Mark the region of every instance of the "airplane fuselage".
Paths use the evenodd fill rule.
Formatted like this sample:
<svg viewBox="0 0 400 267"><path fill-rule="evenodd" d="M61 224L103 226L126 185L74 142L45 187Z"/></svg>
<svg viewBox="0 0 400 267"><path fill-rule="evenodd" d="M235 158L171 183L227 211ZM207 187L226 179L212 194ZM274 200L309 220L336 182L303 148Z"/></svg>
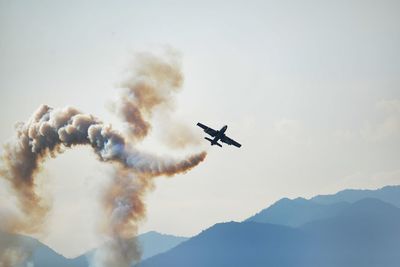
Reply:
<svg viewBox="0 0 400 267"><path fill-rule="evenodd" d="M212 139L211 144L211 145L215 145L219 143L218 142L225 134L226 129L227 131L227 125L226 125L222 127L218 132L216 136Z"/></svg>

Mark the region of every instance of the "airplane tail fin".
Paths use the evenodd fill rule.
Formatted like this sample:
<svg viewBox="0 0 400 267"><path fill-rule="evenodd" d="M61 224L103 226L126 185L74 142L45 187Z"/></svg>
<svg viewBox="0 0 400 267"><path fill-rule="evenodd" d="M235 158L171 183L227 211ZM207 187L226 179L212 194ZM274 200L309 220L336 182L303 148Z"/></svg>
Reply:
<svg viewBox="0 0 400 267"><path fill-rule="evenodd" d="M204 138L209 141L210 141L211 145L216 145L220 147L222 147L222 145L217 142L215 143L212 141L214 140L207 137Z"/></svg>

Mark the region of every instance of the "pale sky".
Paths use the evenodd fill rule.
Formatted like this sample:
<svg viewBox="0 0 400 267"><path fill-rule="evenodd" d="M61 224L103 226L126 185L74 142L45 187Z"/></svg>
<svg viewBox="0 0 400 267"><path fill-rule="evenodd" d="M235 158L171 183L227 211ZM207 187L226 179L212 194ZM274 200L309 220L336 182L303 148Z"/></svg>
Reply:
<svg viewBox="0 0 400 267"><path fill-rule="evenodd" d="M243 220L282 197L309 197L319 194L332 193L345 188L375 188L400 182L400 2L363 0L253 1L13 1L0 0L0 142L5 143L14 133L14 122L26 120L41 103L55 107L74 106L118 127L120 122L109 110L110 103L119 94L117 88L134 57L135 52L159 50L168 45L181 53L185 79L184 89L177 98L176 118L193 127L199 121L216 128L228 125L228 134L243 144L243 148L225 147L209 147L204 139L204 145L184 152L196 152L206 148L209 153L206 161L189 173L166 179L161 177L156 182L156 188L147 198L148 216L140 232L152 230L176 235L191 236L218 222ZM106 179L108 167L97 162L88 148L77 148L47 162L42 174L43 188L49 192L54 202L48 222L48 232L39 239L66 256L75 256L97 245L101 240L96 231L98 189ZM156 125L155 132L141 147L158 153L178 156L184 153L159 147ZM0 206L7 206L7 191L2 183Z"/></svg>

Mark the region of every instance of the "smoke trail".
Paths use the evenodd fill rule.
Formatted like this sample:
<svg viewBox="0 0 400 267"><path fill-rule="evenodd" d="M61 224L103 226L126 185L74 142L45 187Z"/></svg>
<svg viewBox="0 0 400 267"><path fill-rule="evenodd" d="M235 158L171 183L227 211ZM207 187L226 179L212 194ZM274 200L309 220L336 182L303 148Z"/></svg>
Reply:
<svg viewBox="0 0 400 267"><path fill-rule="evenodd" d="M18 125L17 134L17 141L5 145L5 153L3 157L4 167L1 171L2 176L10 182L17 196L19 206L24 215L24 220L18 221L13 225L13 230L34 233L39 231L49 206L38 194L35 187L35 175L39 170L44 159L49 155L54 157L66 149L78 145L90 145L100 161L113 162L120 174L130 172L140 177L140 181L162 175L171 176L178 173L186 172L204 160L206 153L202 153L191 156L181 161L174 161L162 159L148 154L142 153L134 149L130 144L125 142L123 136L91 115L84 114L71 107L60 109L53 109L43 104L33 115L27 123ZM139 200L145 187L138 187L136 191L132 191L131 204L136 206L144 204ZM135 223L145 212L134 213L141 210L134 209L126 224ZM119 193L113 196L119 198Z"/></svg>
<svg viewBox="0 0 400 267"><path fill-rule="evenodd" d="M94 116L83 113L72 107L54 109L46 105L40 106L27 122L18 124L16 128L16 139L4 146L3 165L0 170L0 175L9 182L17 198L17 205L23 217L15 219L7 231L21 233L39 233L43 230L44 222L50 206L37 190L35 178L46 158L55 157L67 149L79 145L91 146L98 160L113 164L115 170L112 183L104 193L102 201L107 220L104 220L103 231L109 238L109 242L95 254L94 266L130 266L132 260L140 260L140 250L134 241L127 240L137 234L138 225L145 215L144 195L152 186L152 178L163 175L170 176L188 171L206 158L206 152L197 153L179 161L159 157L139 151L129 141L133 139L140 140L148 134L151 126L149 121L155 106L168 106L173 102L172 93L180 89L183 77L176 61L164 61L148 54L139 55L139 64L127 85L127 93L121 100L118 109L129 129L128 139ZM0 262L4 262L6 258L0 258Z"/></svg>
<svg viewBox="0 0 400 267"><path fill-rule="evenodd" d="M127 122L128 131L131 137L137 140L143 139L149 132L151 128L150 119L155 107L167 107L172 105L174 93L178 92L181 88L183 81L183 76L180 69L180 63L178 59L171 54L167 54L168 57L162 59L151 54L147 53L141 53L136 55L134 69L131 76L124 82L122 83L122 87L126 89L123 94L118 105L118 111L124 121Z"/></svg>
<svg viewBox="0 0 400 267"><path fill-rule="evenodd" d="M133 237L136 236L138 229L138 224L144 217L146 210L145 204L143 202L143 195L153 186L152 181L143 177L138 177L125 169L116 169L113 178L112 182L103 194L103 205L105 213L103 220L102 230L108 238L105 244L96 251L92 260L93 266L102 267L107 267L112 263L116 266L126 267L131 266L132 262L139 262L141 253L140 248Z"/></svg>
<svg viewBox="0 0 400 267"><path fill-rule="evenodd" d="M197 145L199 140L194 133L183 124L173 119L171 114L175 108L175 97L178 92L182 90L183 77L180 60L178 53L170 49L165 56L161 58L149 53L140 53L136 55L134 67L130 76L120 85L124 89L115 109L125 123L130 138L136 141L140 140L147 136L151 129L151 125L149 121L157 110L162 116L157 117L162 121L158 126L162 128L163 135L161 139L166 145L172 148L182 148L188 145Z"/></svg>

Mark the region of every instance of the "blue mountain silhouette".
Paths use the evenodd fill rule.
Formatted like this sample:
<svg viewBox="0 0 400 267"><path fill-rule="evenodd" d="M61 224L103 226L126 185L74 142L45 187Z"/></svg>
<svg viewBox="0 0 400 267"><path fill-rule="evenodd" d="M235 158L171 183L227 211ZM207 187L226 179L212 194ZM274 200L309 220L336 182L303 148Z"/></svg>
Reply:
<svg viewBox="0 0 400 267"><path fill-rule="evenodd" d="M316 203L325 204L329 204L336 203L342 201L353 203L359 200L366 198L375 198L394 205L395 206L400 208L400 185L394 185L390 186L386 186L380 189L372 190L349 189L341 191L335 194L329 195L319 195L312 198L310 200Z"/></svg>
<svg viewBox="0 0 400 267"><path fill-rule="evenodd" d="M365 198L375 198L394 205L400 208L400 186L387 186L380 189L374 190L344 190L332 195L321 195L314 197L309 200L302 198L290 199L284 198L276 202L272 205L249 218L246 221L269 223L284 225L288 226L297 227L305 223L320 219L328 218L335 216L348 206L349 204Z"/></svg>
<svg viewBox="0 0 400 267"><path fill-rule="evenodd" d="M299 267L396 267L400 266L400 186L388 186L377 190L344 190L333 195L317 196L308 200L303 198L291 199L284 198L241 223L237 222L219 223L205 230L198 235L189 239L150 232L139 236L139 241L143 247L145 260L136 266L144 267L175 266L211 267L222 266L256 266ZM35 266L46 267L88 267L87 253L74 259L67 259L33 238L22 236L14 236L0 231L0 240L21 241L14 246L24 245L32 248L33 252L31 260Z"/></svg>
<svg viewBox="0 0 400 267"><path fill-rule="evenodd" d="M291 200L287 198L283 198L272 205L246 220L256 222L277 224L295 227L314 220L326 218L335 216L350 204L346 202L341 202L329 204L321 204L302 198L298 198Z"/></svg>
<svg viewBox="0 0 400 267"><path fill-rule="evenodd" d="M294 228L266 223L247 222L237 223L233 222L218 224L205 231L165 253L157 255L141 263L140 267L175 266L199 266L272 266L297 267L301 266L342 267L373 267L384 266L391 267L399 266L400 256L398 252L400 245L400 209L392 205L377 199L363 199L348 206L334 217L310 222L298 228Z"/></svg>

